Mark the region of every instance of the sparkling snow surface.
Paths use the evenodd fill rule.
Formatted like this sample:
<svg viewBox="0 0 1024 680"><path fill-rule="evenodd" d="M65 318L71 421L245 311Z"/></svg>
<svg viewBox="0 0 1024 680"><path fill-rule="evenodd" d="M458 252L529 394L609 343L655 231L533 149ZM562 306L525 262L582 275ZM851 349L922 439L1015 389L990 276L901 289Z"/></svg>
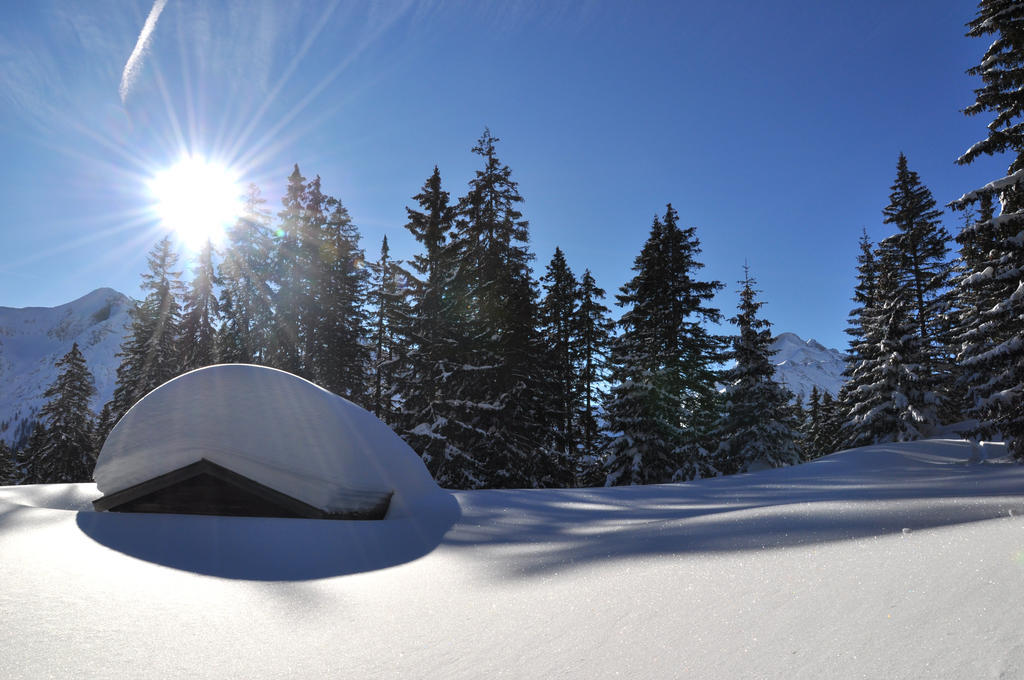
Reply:
<svg viewBox="0 0 1024 680"><path fill-rule="evenodd" d="M987 678L1024 676L1024 518L1024 467L992 461L968 465L973 447L963 442L935 441L873 447L838 453L803 466L685 484L611 489L439 492L405 518L362 522L93 513L94 485L0 487L0 677L409 678L447 677L576 678Z"/></svg>
<svg viewBox="0 0 1024 680"><path fill-rule="evenodd" d="M239 364L226 364L197 369L165 383L144 397L119 421L106 440L97 462L94 477L100 492L110 494L177 469L204 458L328 512L348 509L354 498L381 492L394 492L388 514L406 512L409 505L440 491L417 454L395 433L369 412L297 376L267 367Z"/></svg>

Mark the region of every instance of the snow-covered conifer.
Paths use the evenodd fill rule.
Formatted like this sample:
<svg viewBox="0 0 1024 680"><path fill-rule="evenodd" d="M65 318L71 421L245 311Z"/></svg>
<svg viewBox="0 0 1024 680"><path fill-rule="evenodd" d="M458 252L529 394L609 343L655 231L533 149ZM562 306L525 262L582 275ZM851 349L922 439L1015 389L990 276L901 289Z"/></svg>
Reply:
<svg viewBox="0 0 1024 680"><path fill-rule="evenodd" d="M142 288L147 294L131 311L131 322L118 355L122 360L117 370L117 382L111 406L115 421L151 390L181 373L180 341L181 307L179 302L183 287L179 278L180 272L175 270L177 259L169 238L165 237L154 246L148 257L149 271L142 275Z"/></svg>
<svg viewBox="0 0 1024 680"><path fill-rule="evenodd" d="M552 454L561 459L560 467L567 472L575 470L579 454L579 398L577 377L580 363L577 321L580 303L579 286L560 248L556 248L553 256L540 280L544 293L539 306L539 329L543 340L548 405L547 412Z"/></svg>
<svg viewBox="0 0 1024 680"><path fill-rule="evenodd" d="M307 306L310 263L303 261L303 243L308 240L304 209L305 180L296 164L289 178L286 193L282 200L283 208L278 214L280 220L272 256L272 276L275 283L273 328L269 341L268 363L272 366L299 375L303 373L303 363L302 350L304 338L301 323L303 309Z"/></svg>
<svg viewBox="0 0 1024 680"><path fill-rule="evenodd" d="M885 223L896 225L900 231L886 239L886 247L892 247L897 254L897 295L906 296L920 340L917 356L904 357L904 361L917 367L917 378L927 402L914 405L926 420L922 425L938 424L938 396L943 385L948 382L950 371L948 352L944 347L946 293L950 284L951 264L947 259L949 235L940 222L941 215L928 188L922 184L916 172L909 170L905 156L900 154L889 204L883 211Z"/></svg>
<svg viewBox="0 0 1024 680"><path fill-rule="evenodd" d="M495 145L499 140L486 129L471 151L481 157L484 167L476 171L466 195L458 202L454 243L460 262L454 274L469 306L462 365L451 379L461 383L460 391L464 396L464 417L470 429L463 430L458 448L474 451L483 466L483 485L497 487L531 487L557 484L558 471L543 446L543 379L541 343L536 328L537 290L529 267L533 256L528 247L528 224L517 207L523 200L509 168L498 158Z"/></svg>
<svg viewBox="0 0 1024 680"><path fill-rule="evenodd" d="M405 354L409 343L408 330L411 315L408 298L410 274L402 267L402 263L391 259L386 235L382 242L380 259L372 266L373 280L371 285L372 313L372 346L373 358L371 367L372 391L369 400L369 409L392 427L399 425L399 395L397 389L398 376L405 370Z"/></svg>
<svg viewBox="0 0 1024 680"><path fill-rule="evenodd" d="M714 473L705 444L717 412L714 366L720 358L722 340L706 331L702 323L719 321L720 312L709 304L721 282L694 280L694 273L704 266L695 259L701 251L694 227L679 229L677 212L668 204L664 219L654 218L649 237L633 265L634 277L622 286L617 302L626 309L618 324L622 332L612 343L612 386L605 408L609 431L613 432L605 463L606 485L655 483L679 479L691 479Z"/></svg>
<svg viewBox="0 0 1024 680"><path fill-rule="evenodd" d="M447 488L477 488L484 485L483 467L474 450L463 447L473 429L463 406L468 379L462 379L463 357L471 346L468 328L469 302L466 277L456 275L460 266L459 252L454 232L454 209L449 202L449 193L444 190L437 166L414 199L419 209L407 208L408 220L406 227L424 248L424 252L414 257L412 263L419 277L412 281L413 297L409 328L410 344L404 370L397 376L401 402L402 435L414 450L420 454L435 480Z"/></svg>
<svg viewBox="0 0 1024 680"><path fill-rule="evenodd" d="M45 427L45 435L42 445L34 452L33 469L38 482L49 483L84 482L90 480L95 462L95 453L93 447L93 414L90 407L90 401L95 392L93 377L78 346L75 342L70 351L55 363L59 372L55 382L49 386L44 395L47 401L40 411L40 417Z"/></svg>
<svg viewBox="0 0 1024 680"><path fill-rule="evenodd" d="M958 236L964 270L957 282L957 306L960 313L957 336L959 353L957 359L961 383L967 391L967 415L980 421L974 436L989 438L1003 436L1016 459L1024 461L1024 127L1020 120L1024 107L1024 34L1020 27L1024 19L1024 4L1014 0L981 0L976 17L969 24L968 36L993 38L980 63L967 72L982 78L983 85L975 90L976 101L965 109L966 115L991 114L986 137L969 148L956 162L967 165L982 155L1010 153L1012 159L1005 175L953 202L953 207L965 209L977 203L981 207L978 221L965 227ZM992 204L998 199L1001 209L997 216Z"/></svg>
<svg viewBox="0 0 1024 680"><path fill-rule="evenodd" d="M607 396L606 387L608 378L609 356L614 327L609 310L603 303L605 291L598 286L588 268L581 278L579 289L579 303L575 323L575 334L578 342L577 413L581 454L589 460L595 460L598 453L604 446L602 431L598 418L598 409Z"/></svg>
<svg viewBox="0 0 1024 680"><path fill-rule="evenodd" d="M16 484L18 479L17 470L15 464L13 450L2 440L0 440L0 486Z"/></svg>
<svg viewBox="0 0 1024 680"><path fill-rule="evenodd" d="M215 286L220 283L216 275L213 263L214 247L209 238L198 254L193 269L194 277L184 296L180 336L181 350L182 372L218 363L217 333L220 311Z"/></svg>
<svg viewBox="0 0 1024 680"><path fill-rule="evenodd" d="M729 320L737 327L738 333L732 339L732 350L725 356L736 363L722 374L725 387L723 416L715 432L719 441L714 460L720 472L730 474L747 471L753 466L777 467L795 464L800 461L798 422L791 404L792 393L774 380L774 366L770 358L774 353L770 348L773 339L768 321L757 316L764 302L756 300L755 282L745 264L737 315Z"/></svg>
<svg viewBox="0 0 1024 680"><path fill-rule="evenodd" d="M360 242L360 233L340 200L320 194L318 177L309 188L306 200L311 224L308 238L317 238L316 247L307 249L310 257L316 257L316 273L306 284L315 285L306 299L302 314L305 336L313 340L308 344L306 364L317 383L334 393L364 405L368 397L368 373L369 363L367 302L369 293L370 274Z"/></svg>
<svg viewBox="0 0 1024 680"><path fill-rule="evenodd" d="M860 314L864 336L853 348L857 358L850 372L851 388L846 391L847 419L845 426L845 441L847 446L857 446L888 441L905 441L921 438L920 427L934 423L934 402L921 378L922 366L913 362L915 357L921 357L921 342L911 300L900 294L900 279L899 262L902 255L894 244L887 240L880 245L875 301Z"/></svg>
<svg viewBox="0 0 1024 680"><path fill-rule="evenodd" d="M218 345L221 361L228 363L266 363L268 359L268 346L274 323L271 259L273 241L269 223L269 216L264 207L265 202L256 186L251 184L245 197L243 214L227 232L228 241L219 269L221 288L219 304L223 319L219 332Z"/></svg>

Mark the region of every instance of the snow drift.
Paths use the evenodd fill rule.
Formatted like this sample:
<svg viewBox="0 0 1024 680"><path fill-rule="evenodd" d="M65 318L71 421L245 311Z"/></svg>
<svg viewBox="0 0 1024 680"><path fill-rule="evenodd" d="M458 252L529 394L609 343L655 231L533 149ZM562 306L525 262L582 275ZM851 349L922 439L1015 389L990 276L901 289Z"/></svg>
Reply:
<svg viewBox="0 0 1024 680"><path fill-rule="evenodd" d="M883 445L838 453L805 465L681 484L601 489L464 491L438 495L406 517L380 522L95 513L88 503L98 494L92 484L0 488L0 647L4 654L2 677L295 677L823 678L1024 677L1020 616L1024 605L1024 467L1000 461L1000 446L990 446L988 463L970 463L974 450L968 442L945 440Z"/></svg>
<svg viewBox="0 0 1024 680"><path fill-rule="evenodd" d="M166 382L139 401L114 427L100 452L94 475L98 490L108 495L205 459L329 513L347 508L354 497L393 492L388 518L408 512L410 506L439 490L418 455L379 419L356 405L305 380L283 371L255 365L225 364L198 369Z"/></svg>

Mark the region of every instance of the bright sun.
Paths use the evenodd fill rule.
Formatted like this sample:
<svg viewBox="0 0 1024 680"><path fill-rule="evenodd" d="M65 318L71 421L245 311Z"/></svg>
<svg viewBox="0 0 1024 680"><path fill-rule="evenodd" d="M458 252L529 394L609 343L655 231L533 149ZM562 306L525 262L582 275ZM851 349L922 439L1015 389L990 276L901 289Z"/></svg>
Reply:
<svg viewBox="0 0 1024 680"><path fill-rule="evenodd" d="M241 192L235 175L226 167L198 156L186 156L172 166L156 174L150 182L150 189L156 201L155 210L163 224L174 231L185 245L193 249L198 249L209 239L216 243L221 240L226 230L241 213Z"/></svg>

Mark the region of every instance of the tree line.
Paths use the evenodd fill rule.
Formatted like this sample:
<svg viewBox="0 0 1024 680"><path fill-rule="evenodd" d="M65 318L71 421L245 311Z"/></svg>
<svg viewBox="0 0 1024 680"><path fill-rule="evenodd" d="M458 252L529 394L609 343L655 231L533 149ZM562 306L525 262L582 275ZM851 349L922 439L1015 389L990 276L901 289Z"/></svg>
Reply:
<svg viewBox="0 0 1024 680"><path fill-rule="evenodd" d="M1004 437L1016 458L1024 458L1024 222L1020 183L1024 178L1024 134L1011 121L1024 107L1024 94L1010 84L1024 80L1024 42L1012 28L1024 11L1001 0L985 0L967 34L997 36L980 66L970 70L984 81L968 114L993 113L988 135L957 161L967 164L983 153L1013 153L1008 175L951 203L966 215L955 258L933 197L901 153L883 221L896 231L875 245L864 235L860 241L845 383L838 396L812 391L806 407L774 379L770 330L753 276L745 265L731 337L710 332L723 316L711 303L724 284L701 277L700 246L695 227L683 227L671 203L653 221L630 278L615 297L622 314L615 321L590 270L577 277L559 248L537 279L518 187L487 129L472 149L480 164L463 195L453 201L436 166L413 199L405 226L421 247L410 261L394 260L385 238L375 260L366 258L358 230L340 200L323 193L319 176L307 180L296 165L274 220L255 186L248 190L245 214L229 231L221 254L208 244L196 257L191 282L182 283L174 247L166 237L153 248L124 344L114 396L94 421L82 401L59 395L90 393L90 380L70 352L30 441L16 456L0 455L0 474L21 481L77 481L114 423L144 394L182 372L221 361L269 365L300 375L376 413L415 449L439 483L452 488L537 487L677 481L794 463L846 447L927 437L945 423L974 438ZM40 464L60 449L83 463L73 470ZM72 419L62 411L82 408Z"/></svg>

